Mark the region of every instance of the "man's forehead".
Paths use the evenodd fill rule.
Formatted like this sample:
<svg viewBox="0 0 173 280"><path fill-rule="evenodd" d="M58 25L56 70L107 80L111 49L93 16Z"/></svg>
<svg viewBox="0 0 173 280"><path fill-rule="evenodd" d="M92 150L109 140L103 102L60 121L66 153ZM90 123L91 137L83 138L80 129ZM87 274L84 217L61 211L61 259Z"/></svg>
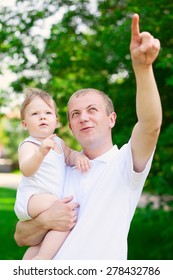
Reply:
<svg viewBox="0 0 173 280"><path fill-rule="evenodd" d="M82 105L89 106L89 104L98 104L103 100L101 96L99 94L91 92L88 92L88 93L77 95L79 96L75 96L75 95L70 98L69 102L69 106L72 105L78 104Z"/></svg>

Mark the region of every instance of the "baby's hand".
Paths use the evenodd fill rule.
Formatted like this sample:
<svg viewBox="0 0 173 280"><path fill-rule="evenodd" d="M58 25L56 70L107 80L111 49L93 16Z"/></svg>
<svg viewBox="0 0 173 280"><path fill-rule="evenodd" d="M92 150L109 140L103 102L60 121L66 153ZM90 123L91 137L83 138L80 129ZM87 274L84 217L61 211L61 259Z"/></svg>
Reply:
<svg viewBox="0 0 173 280"><path fill-rule="evenodd" d="M76 168L81 171L83 172L87 172L91 166L90 163L89 159L85 155L81 153L81 155L80 153L76 160Z"/></svg>
<svg viewBox="0 0 173 280"><path fill-rule="evenodd" d="M55 142L53 138L57 135L55 134L53 134L43 140L40 147L40 150L44 156L45 155L51 150L49 149L54 149L55 145Z"/></svg>

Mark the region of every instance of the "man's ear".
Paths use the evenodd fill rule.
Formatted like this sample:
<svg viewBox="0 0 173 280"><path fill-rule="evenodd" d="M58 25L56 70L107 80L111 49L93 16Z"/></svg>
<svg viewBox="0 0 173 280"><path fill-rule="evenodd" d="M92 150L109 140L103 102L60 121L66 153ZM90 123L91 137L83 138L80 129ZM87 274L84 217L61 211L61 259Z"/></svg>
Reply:
<svg viewBox="0 0 173 280"><path fill-rule="evenodd" d="M24 130L27 130L27 125L25 120L22 120L22 126Z"/></svg>
<svg viewBox="0 0 173 280"><path fill-rule="evenodd" d="M115 112L112 112L109 116L109 123L111 128L113 128L115 125L117 116Z"/></svg>
<svg viewBox="0 0 173 280"><path fill-rule="evenodd" d="M70 122L69 124L69 127L72 132L71 126Z"/></svg>

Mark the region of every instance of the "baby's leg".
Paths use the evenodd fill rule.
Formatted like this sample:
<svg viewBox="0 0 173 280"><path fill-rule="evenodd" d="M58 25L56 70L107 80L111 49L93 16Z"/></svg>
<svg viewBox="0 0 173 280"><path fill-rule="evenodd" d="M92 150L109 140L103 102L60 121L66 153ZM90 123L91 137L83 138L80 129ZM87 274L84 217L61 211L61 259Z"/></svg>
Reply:
<svg viewBox="0 0 173 280"><path fill-rule="evenodd" d="M33 246L28 248L25 253L23 257L23 260L30 260L34 258L38 253L40 249L41 243L39 245Z"/></svg>
<svg viewBox="0 0 173 280"><path fill-rule="evenodd" d="M40 193L42 194L37 194L30 197L28 204L28 212L31 217L34 218L40 214L48 209L48 208L59 198L51 194L47 193Z"/></svg>
<svg viewBox="0 0 173 280"><path fill-rule="evenodd" d="M51 260L60 248L65 240L69 232L63 232L51 230L51 231L48 232L44 239L42 243L39 251L36 256L31 259L35 260L33 259L42 260Z"/></svg>
<svg viewBox="0 0 173 280"><path fill-rule="evenodd" d="M55 254L60 248L67 236L69 232L60 232L52 230L50 230L46 235L40 247L39 247L37 251L36 248L32 249L34 247L29 248L26 256L24 255L25 259L29 257L31 259L52 259ZM49 208L58 198L50 194L44 193L43 194L33 195L30 199L28 205L28 211L29 215L33 218ZM29 251L30 248L31 251ZM36 247L38 246L33 246Z"/></svg>

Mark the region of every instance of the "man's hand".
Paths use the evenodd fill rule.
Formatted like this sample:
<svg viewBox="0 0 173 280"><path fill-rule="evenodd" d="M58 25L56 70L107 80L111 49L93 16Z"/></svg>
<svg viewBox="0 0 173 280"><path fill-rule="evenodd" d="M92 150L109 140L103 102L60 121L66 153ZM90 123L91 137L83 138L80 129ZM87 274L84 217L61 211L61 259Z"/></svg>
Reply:
<svg viewBox="0 0 173 280"><path fill-rule="evenodd" d="M151 65L155 60L158 55L160 48L160 44L159 40L154 38L149 32L144 32L140 33L139 24L139 18L138 14L134 14L132 19L131 30L131 38L130 49L133 66L141 65L146 66Z"/></svg>
<svg viewBox="0 0 173 280"><path fill-rule="evenodd" d="M76 202L71 202L73 198L74 197L69 197L59 200L55 201L52 206L43 213L39 215L39 219L45 229L50 230L50 229L60 231L68 231L72 229L75 225L77 221L77 210L79 206L80 205Z"/></svg>
<svg viewBox="0 0 173 280"><path fill-rule="evenodd" d="M72 196L70 197L55 201L51 207L39 215L35 218L31 220L25 221L19 221L16 226L16 231L14 236L16 243L20 246L31 246L38 245L43 239L49 230L68 231L72 229L75 225L77 221L77 211L79 204L75 202L72 202L73 198Z"/></svg>

